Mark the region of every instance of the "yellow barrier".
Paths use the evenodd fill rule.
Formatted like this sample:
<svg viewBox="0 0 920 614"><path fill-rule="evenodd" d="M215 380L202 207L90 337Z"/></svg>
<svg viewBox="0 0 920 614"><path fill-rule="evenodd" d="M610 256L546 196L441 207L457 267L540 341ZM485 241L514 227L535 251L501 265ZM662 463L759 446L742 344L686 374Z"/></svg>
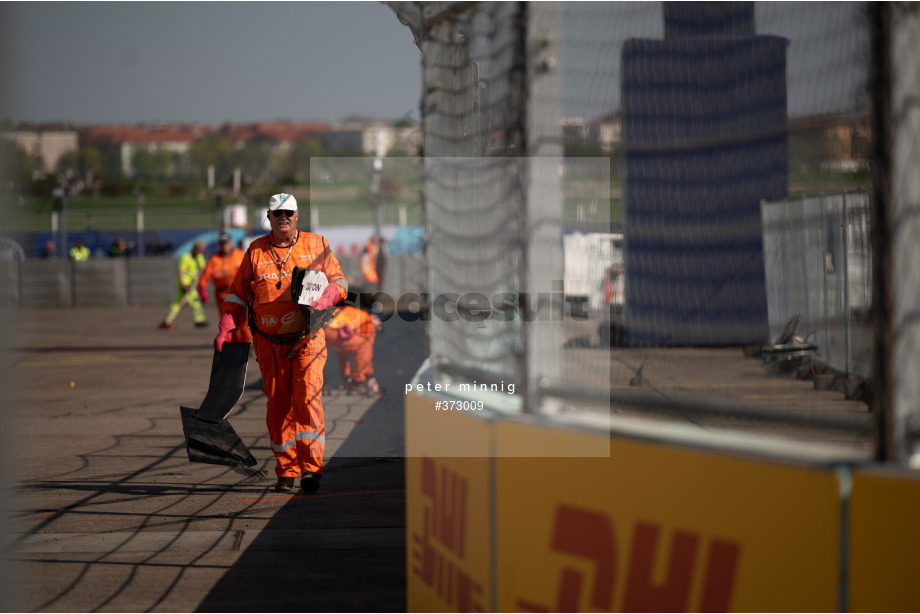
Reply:
<svg viewBox="0 0 920 614"><path fill-rule="evenodd" d="M498 610L512 611L836 611L838 546L837 481L831 471L749 460L718 453L615 437L610 438L610 457L593 459L537 459L507 458L506 446L519 447L521 438L555 437L558 431L497 422L497 496ZM589 446L598 436L581 435Z"/></svg>
<svg viewBox="0 0 920 614"><path fill-rule="evenodd" d="M488 611L491 599L491 542L489 514L490 490L490 424L467 414L436 411L433 401L415 394L406 394L406 454L407 570L408 610L414 612L471 611Z"/></svg>
<svg viewBox="0 0 920 614"><path fill-rule="evenodd" d="M917 570L917 560L920 553L920 476L916 473L899 472L865 468L854 470L850 503L850 580L849 587L850 610L855 611L896 612L920 612L920 575Z"/></svg>
<svg viewBox="0 0 920 614"><path fill-rule="evenodd" d="M490 413L439 413L432 398L410 393L406 403L408 587L408 611L920 611L920 587L913 564L920 549L920 476L821 461L785 460L763 453L728 451L649 436L647 430L594 433L538 423L539 419Z"/></svg>

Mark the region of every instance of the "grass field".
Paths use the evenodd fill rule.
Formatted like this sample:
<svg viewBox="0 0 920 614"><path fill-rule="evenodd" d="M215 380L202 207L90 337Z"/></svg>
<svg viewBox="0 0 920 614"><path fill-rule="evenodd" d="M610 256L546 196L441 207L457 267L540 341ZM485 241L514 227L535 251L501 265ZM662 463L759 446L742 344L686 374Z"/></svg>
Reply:
<svg viewBox="0 0 920 614"><path fill-rule="evenodd" d="M211 228L219 224L216 198L201 188L183 196L169 196L154 187L148 187L143 204L144 227L149 230ZM373 224L372 201L366 181L336 167L337 178L315 184L310 204L318 208L324 224ZM138 199L134 194L104 197L80 196L67 199L67 227L76 230L120 230L137 228L138 219ZM0 217L0 234L51 231L54 205L51 197L20 198L7 194L0 197L5 214ZM855 173L815 171L810 173L790 172L788 196L792 198L819 194L868 189L872 183L869 171ZM399 205L405 206L409 225L421 223L421 200L418 177L412 174L413 168L406 162L394 175L385 204L384 224L399 224ZM610 199L591 203L576 197L566 197L563 215L565 222L617 223L622 220L623 203L619 191L619 177L611 177ZM303 202L310 198L310 187L263 187L246 195L251 212L274 191L291 190ZM229 205L241 202L235 197L224 197L224 204Z"/></svg>

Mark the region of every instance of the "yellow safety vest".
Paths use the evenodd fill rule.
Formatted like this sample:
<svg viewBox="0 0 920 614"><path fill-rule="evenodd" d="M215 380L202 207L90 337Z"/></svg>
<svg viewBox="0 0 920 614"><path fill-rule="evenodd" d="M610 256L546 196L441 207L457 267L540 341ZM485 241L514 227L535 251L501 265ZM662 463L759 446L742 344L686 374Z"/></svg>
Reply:
<svg viewBox="0 0 920 614"><path fill-rule="evenodd" d="M76 246L71 249L69 253L72 260L77 261L87 261L90 256L90 250L86 246L80 247L76 247Z"/></svg>

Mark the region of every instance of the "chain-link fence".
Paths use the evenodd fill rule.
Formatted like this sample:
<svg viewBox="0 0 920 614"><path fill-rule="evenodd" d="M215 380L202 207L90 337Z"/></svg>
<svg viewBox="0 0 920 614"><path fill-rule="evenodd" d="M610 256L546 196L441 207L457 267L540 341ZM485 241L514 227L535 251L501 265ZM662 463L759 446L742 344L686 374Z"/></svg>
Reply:
<svg viewBox="0 0 920 614"><path fill-rule="evenodd" d="M881 370L881 384L885 387L888 406L876 409L889 415L884 428L886 436L885 456L889 459L909 463L915 468L920 468L920 368L920 320L918 308L920 289L920 186L920 33L920 7L915 3L885 3L885 7L875 7L880 12L879 37L886 46L890 84L880 78L875 87L890 86L881 91L891 97L880 108L887 130L880 153L884 157L876 163L885 176L880 195L888 215L881 221L879 245L882 271L890 281L882 292L885 305L878 335L883 339L879 352L887 362Z"/></svg>
<svg viewBox="0 0 920 614"><path fill-rule="evenodd" d="M152 230L169 229L214 229L219 225L220 219L216 208L192 207L173 207L158 209L146 209L134 207L115 209L101 207L96 209L82 207L62 212L33 211L21 210L8 211L0 222L0 234L7 235L16 233L54 231L66 224L68 231L77 232L99 230L110 231L148 229Z"/></svg>
<svg viewBox="0 0 920 614"><path fill-rule="evenodd" d="M739 364L773 341L782 318L771 292L799 293L810 308L817 300L809 281L818 281L823 311L812 310L802 328L821 330L821 356L844 373L870 375L867 286L873 276L849 270L846 284L827 269L866 244L866 204L831 207L823 241L832 253L830 264L822 252L815 278L803 277L797 290L766 263L761 201L869 189L872 134L867 84L870 71L869 23L864 3L390 3L422 51L424 169L422 187L429 290L434 304L429 335L434 373L481 382L514 381L525 391L524 411L544 411L560 404L574 407L668 413L701 425L700 415L737 415L721 424L742 424L780 415L851 430L847 437L868 446L867 421L852 422L841 407L784 406L775 394L753 395L770 403L724 397ZM578 165L589 159L602 164L583 182ZM748 363L767 372L755 356ZM545 306L531 300L543 293Z"/></svg>
<svg viewBox="0 0 920 614"><path fill-rule="evenodd" d="M325 228L354 225L373 227L375 222L375 216L373 207L367 204L361 205L324 205L310 206L310 228ZM381 205L381 222L386 225L399 226L415 226L422 224L422 213L421 206L416 204L388 204Z"/></svg>
<svg viewBox="0 0 920 614"><path fill-rule="evenodd" d="M523 136L521 83L523 71L518 29L509 26L520 18L521 5L489 3L455 13L450 3L429 3L409 15L422 48L422 72L425 85L422 106L424 153L423 182L428 290L431 296L430 351L434 367L480 382L521 384L525 379L524 348L521 321L514 316L521 284L525 215L520 156Z"/></svg>
<svg viewBox="0 0 920 614"><path fill-rule="evenodd" d="M848 430L850 440L883 456L900 455L920 419L917 384L915 215L920 187L917 174L917 9L912 4L820 3L457 3L390 3L422 51L424 171L423 190L429 286L432 296L508 296L484 321L433 319L430 332L434 371L481 381L514 378L527 393L525 411L545 411L550 396L584 408L586 400L614 401L610 410L667 413L700 425L700 415L735 415L720 424L741 425L774 418ZM803 318L790 338L814 341L816 356L833 371L865 380L854 405L829 406L824 401L784 406L775 390L734 400L727 394L735 367L774 346L797 314ZM604 161L606 172L594 176L590 194L575 193L573 163L588 158ZM546 319L525 300L542 291L548 297ZM479 312L478 298L456 301L456 315Z"/></svg>
<svg viewBox="0 0 920 614"><path fill-rule="evenodd" d="M47 240L59 242L63 232L69 247L78 237L94 251L104 252L117 236L127 240L134 255L160 255L198 234L233 228L246 235L258 235L266 231L262 224L266 207L236 203L222 207L185 207L179 206L159 207L91 208L81 207L63 211L45 211L11 210L0 218L0 235L20 245L27 257L40 257ZM325 231L347 226L368 228L359 238L365 240L375 224L375 208L367 198L342 202L327 198L323 204L312 206L307 200L303 204L302 227ZM381 204L379 217L382 223L393 228L418 226L422 223L421 204L411 201L405 202L386 202Z"/></svg>
<svg viewBox="0 0 920 614"><path fill-rule="evenodd" d="M65 207L61 210L49 211L35 211L24 209L9 210L0 220L0 235L17 242L29 258L43 258L47 242L54 243L57 257L64 257L77 240L82 240L94 256L103 256L118 237L126 240L132 255L148 256L165 255L200 233L218 231L225 216L215 207L181 207L146 208L140 207L106 208Z"/></svg>

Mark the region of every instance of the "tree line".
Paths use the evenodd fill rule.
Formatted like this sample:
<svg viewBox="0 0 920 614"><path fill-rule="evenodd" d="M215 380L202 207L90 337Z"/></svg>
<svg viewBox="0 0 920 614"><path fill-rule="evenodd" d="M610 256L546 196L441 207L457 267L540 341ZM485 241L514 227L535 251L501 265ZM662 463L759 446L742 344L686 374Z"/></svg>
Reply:
<svg viewBox="0 0 920 614"><path fill-rule="evenodd" d="M29 154L20 144L0 138L0 170L4 191L26 196L48 196L52 188L78 180L82 189L103 195L119 195L130 192L139 183L155 183L166 184L165 192L181 193L206 182L209 168L213 167L215 183L219 186L231 186L238 168L243 186L267 184L300 185L310 183L310 157L365 156L360 152L344 149L327 150L317 137L302 137L280 148L275 142L253 139L238 147L220 133L210 133L193 142L186 152L177 152L150 146L139 145L134 148L130 158L130 173L126 171L120 147L85 146L61 156L55 169L46 169L40 157ZM406 155L394 150L390 155Z"/></svg>

